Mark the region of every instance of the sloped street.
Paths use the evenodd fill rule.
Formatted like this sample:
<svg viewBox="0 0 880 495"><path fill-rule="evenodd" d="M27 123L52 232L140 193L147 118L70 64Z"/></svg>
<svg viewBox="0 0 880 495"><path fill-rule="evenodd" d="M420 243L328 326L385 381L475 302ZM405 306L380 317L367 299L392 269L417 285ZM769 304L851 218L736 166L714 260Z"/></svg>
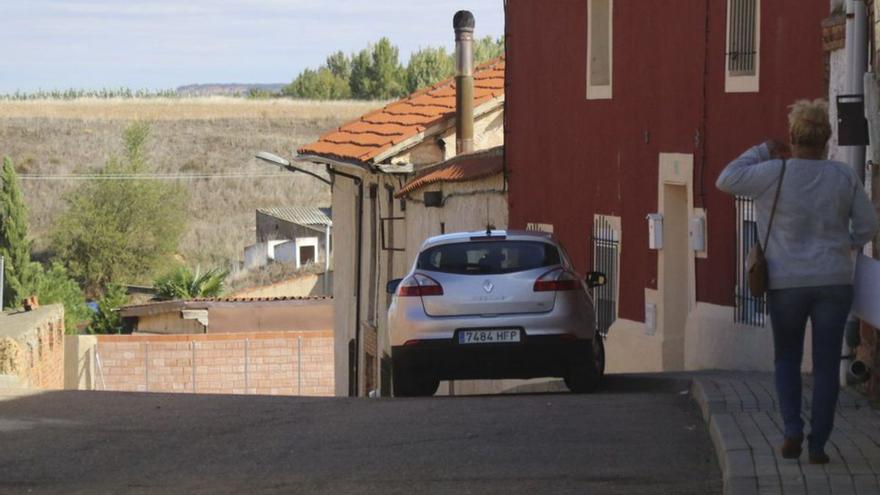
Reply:
<svg viewBox="0 0 880 495"><path fill-rule="evenodd" d="M542 393L497 396L414 399L369 399L147 394L99 392L57 392L0 400L0 493L188 492L209 493L256 492L279 493L481 493L702 494L721 493L721 476L707 430L694 403L686 393L688 381L647 376L610 376L603 391L593 395Z"/></svg>

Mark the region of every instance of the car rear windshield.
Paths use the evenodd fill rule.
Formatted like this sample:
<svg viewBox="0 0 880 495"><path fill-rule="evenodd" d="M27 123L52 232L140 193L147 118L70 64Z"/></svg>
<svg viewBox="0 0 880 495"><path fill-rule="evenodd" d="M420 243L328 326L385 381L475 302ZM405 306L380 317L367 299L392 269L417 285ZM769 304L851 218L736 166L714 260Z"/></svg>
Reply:
<svg viewBox="0 0 880 495"><path fill-rule="evenodd" d="M521 241L481 241L441 245L427 249L419 255L417 268L430 271L448 273L481 275L511 273L561 264L560 254L555 246L543 242Z"/></svg>

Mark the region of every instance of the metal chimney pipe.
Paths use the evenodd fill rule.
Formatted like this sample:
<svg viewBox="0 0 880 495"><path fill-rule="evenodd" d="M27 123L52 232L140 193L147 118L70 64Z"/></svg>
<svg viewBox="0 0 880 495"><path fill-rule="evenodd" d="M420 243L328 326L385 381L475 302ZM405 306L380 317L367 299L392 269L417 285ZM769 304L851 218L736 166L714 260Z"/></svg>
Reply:
<svg viewBox="0 0 880 495"><path fill-rule="evenodd" d="M463 10L457 12L452 20L455 31L456 54L456 155L473 152L474 104L474 84L473 71L474 67L473 54L473 41L475 22L474 15L469 11Z"/></svg>

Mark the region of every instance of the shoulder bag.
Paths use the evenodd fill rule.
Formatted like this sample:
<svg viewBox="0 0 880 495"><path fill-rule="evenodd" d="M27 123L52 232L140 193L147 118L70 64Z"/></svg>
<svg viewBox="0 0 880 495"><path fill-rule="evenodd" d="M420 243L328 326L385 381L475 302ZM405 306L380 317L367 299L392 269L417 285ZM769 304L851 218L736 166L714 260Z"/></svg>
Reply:
<svg viewBox="0 0 880 495"><path fill-rule="evenodd" d="M747 259L747 269L750 294L755 297L763 297L768 289L769 283L769 278L767 261L765 255L765 250L768 244L774 218L786 169L787 161L783 158L782 168L777 187L766 234L763 245L759 242L750 250Z"/></svg>

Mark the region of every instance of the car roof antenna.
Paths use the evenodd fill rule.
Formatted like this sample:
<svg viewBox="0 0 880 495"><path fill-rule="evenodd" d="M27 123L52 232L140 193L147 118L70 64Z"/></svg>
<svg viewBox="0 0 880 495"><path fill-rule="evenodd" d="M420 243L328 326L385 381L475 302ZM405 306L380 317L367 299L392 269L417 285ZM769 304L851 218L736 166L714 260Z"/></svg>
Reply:
<svg viewBox="0 0 880 495"><path fill-rule="evenodd" d="M487 237L491 237L492 233L492 226L490 222L489 199L487 196L486 201L486 235Z"/></svg>

